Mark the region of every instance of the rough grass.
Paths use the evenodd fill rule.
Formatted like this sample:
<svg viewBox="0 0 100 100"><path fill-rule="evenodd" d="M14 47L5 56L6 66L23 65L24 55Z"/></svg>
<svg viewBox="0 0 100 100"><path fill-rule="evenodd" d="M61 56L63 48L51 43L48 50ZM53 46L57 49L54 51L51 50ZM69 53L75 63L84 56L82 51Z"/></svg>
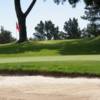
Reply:
<svg viewBox="0 0 100 100"><path fill-rule="evenodd" d="M63 76L63 75L66 76L66 75L73 76L77 75L81 76L79 75L84 76L99 76L100 78L100 61L61 61L59 62L56 61L52 62L32 62L24 63L26 62L22 63L10 63L0 64L0 73L7 74L27 74L25 75L29 74L32 75L36 74L49 75L56 75L60 76L58 75Z"/></svg>
<svg viewBox="0 0 100 100"><path fill-rule="evenodd" d="M63 55L77 55L92 54L100 54L100 37L92 39L83 39L69 40L65 40L49 41L34 41L22 43L21 44L15 43L3 45L0 45L0 56L3 57L10 56L8 57L12 56L10 57L15 56L48 56Z"/></svg>

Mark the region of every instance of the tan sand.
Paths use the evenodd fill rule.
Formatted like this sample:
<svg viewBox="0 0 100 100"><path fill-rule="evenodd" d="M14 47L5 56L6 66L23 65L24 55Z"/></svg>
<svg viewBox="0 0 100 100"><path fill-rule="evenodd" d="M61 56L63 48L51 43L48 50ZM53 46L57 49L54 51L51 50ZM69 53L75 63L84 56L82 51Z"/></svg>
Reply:
<svg viewBox="0 0 100 100"><path fill-rule="evenodd" d="M0 100L100 100L100 79L96 79L78 78L54 78L50 77L34 76L12 76L14 77L8 76L0 76Z"/></svg>

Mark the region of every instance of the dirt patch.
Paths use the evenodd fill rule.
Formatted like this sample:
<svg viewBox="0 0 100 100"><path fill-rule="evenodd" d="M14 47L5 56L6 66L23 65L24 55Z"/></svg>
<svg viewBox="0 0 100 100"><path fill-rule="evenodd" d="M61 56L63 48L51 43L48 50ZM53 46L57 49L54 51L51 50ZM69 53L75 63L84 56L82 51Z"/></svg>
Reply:
<svg viewBox="0 0 100 100"><path fill-rule="evenodd" d="M55 78L51 77L35 76L4 76L0 76L0 100L100 100L100 79L96 79L90 78L92 79L86 78Z"/></svg>
<svg viewBox="0 0 100 100"><path fill-rule="evenodd" d="M71 72L68 73L66 72L67 73L61 72L52 71L54 72L43 71L31 70L17 70L9 69L11 70L6 69L2 70L1 68L0 73L0 75L3 76L39 76L37 75L48 77L46 76L50 77L54 77L59 78L64 77L75 78L79 77L92 78L100 78L100 75L99 74L91 73L85 73Z"/></svg>

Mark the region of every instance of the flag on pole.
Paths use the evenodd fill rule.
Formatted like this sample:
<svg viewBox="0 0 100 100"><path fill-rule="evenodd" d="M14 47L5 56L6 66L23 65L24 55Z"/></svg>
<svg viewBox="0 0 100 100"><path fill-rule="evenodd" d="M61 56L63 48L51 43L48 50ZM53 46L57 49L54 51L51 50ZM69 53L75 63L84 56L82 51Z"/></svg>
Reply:
<svg viewBox="0 0 100 100"><path fill-rule="evenodd" d="M20 27L18 23L16 21L16 29L19 33L20 31Z"/></svg>

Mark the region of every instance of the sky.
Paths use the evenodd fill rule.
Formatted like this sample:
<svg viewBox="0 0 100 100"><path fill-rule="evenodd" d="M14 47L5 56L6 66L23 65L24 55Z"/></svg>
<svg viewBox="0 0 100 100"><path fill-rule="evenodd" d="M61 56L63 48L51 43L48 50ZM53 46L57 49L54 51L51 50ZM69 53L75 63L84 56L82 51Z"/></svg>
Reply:
<svg viewBox="0 0 100 100"><path fill-rule="evenodd" d="M66 20L67 22L69 18L73 18L74 17L78 19L79 25L81 29L85 27L86 27L87 21L85 21L79 17L83 15L84 15L84 9L85 5L82 1L77 4L76 8L72 8L72 6L67 3L69 2L67 2L62 5L63 4L57 5L52 1L54 0L46 0L44 3L44 0L37 0L36 4L35 5L30 13L27 18L27 24L26 22L27 28L28 37L33 37L33 33L35 32L34 28L40 21L41 20L43 21L50 20L57 26L59 26L60 31L63 31L63 26ZM16 30L16 24L17 20L14 6L14 0L1 0L0 5L0 26L4 26L5 29L11 31L13 36L18 39L18 32ZM21 0L22 9L25 13L25 11L28 7L32 0Z"/></svg>

